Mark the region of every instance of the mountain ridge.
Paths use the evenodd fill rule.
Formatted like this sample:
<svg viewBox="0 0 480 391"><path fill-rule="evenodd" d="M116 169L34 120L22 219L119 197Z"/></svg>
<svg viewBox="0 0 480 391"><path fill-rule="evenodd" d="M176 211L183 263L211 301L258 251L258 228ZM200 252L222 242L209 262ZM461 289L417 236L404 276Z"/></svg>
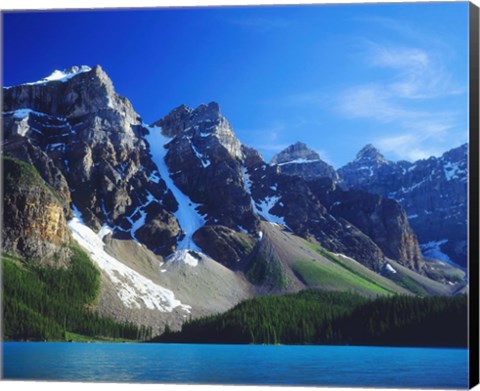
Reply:
<svg viewBox="0 0 480 391"><path fill-rule="evenodd" d="M339 277L338 258L328 255L334 253L357 262L352 276L345 278L341 289L350 290L371 273L384 273L391 257L416 274L424 274L418 243L402 208L396 201L373 195L361 195L355 190L335 190L338 173L304 144L297 145L293 160L308 158L309 171L288 172L288 166L303 166L304 162L268 164L255 149L242 145L217 103L203 104L194 109L183 104L150 125L145 124L127 99L117 94L109 77L100 66L63 72L38 83L29 83L4 89L5 102L3 116L5 133L4 154L31 164L58 197L70 234L85 247L102 272L103 289L97 311L123 321L127 319L159 329L167 325L177 330L188 314L199 316L226 309L253 295L297 291L314 285L318 289L333 289L318 283L318 278L305 278L305 270ZM296 250L283 251L280 239L282 230L322 248L323 255L306 249L304 244L282 237ZM28 256L25 251L13 245L12 222L7 225L2 238L3 249L22 257ZM339 210L337 202L355 205L356 196L375 205L362 210L363 216L354 215L355 208ZM14 234L22 240L34 237L31 233L24 231ZM440 286L431 289L434 295L449 291ZM397 282L387 282L403 293L406 289ZM159 306L163 299L171 303L165 312ZM15 200L13 207L24 213L23 207ZM230 284L215 282L212 275ZM382 277L389 281L393 277L387 273Z"/></svg>

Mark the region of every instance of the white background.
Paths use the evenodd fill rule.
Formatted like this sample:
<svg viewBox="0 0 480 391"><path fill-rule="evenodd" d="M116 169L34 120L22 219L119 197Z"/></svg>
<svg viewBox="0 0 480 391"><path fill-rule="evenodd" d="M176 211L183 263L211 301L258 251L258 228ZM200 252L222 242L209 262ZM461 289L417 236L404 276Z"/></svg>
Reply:
<svg viewBox="0 0 480 391"><path fill-rule="evenodd" d="M7 10L21 10L69 9L112 8L128 8L174 6L223 5L285 4L314 4L343 3L400 2L392 0L375 1L371 0L364 1L330 0L315 1L311 0L270 0L249 1L235 0L175 0L87 0L78 1L70 0L3 0L0 4L0 11ZM84 391L87 387L89 391L130 391L134 390L147 391L275 391L308 391L313 389L334 391L349 390L344 388L324 388L252 386L222 386L200 385L193 386L181 385L140 384L72 383L50 382L11 382L1 381L0 388L6 391L33 388L37 391ZM480 6L480 0L472 0L475 5ZM416 2L413 0L404 0L401 2ZM480 387L476 386L475 390L480 391ZM389 389L389 391L396 391L396 389ZM436 0L437 2L449 0Z"/></svg>

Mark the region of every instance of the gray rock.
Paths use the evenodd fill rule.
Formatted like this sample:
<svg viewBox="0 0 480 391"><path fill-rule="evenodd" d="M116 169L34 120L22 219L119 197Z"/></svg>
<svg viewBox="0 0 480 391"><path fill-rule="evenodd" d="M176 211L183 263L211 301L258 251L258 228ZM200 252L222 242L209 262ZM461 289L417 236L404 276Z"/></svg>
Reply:
<svg viewBox="0 0 480 391"><path fill-rule="evenodd" d="M467 190L468 167L467 162L468 145L464 144L445 153L440 158L432 157L411 163L405 161L395 162L388 161L369 147L368 159L363 158L363 154L359 153L356 160L339 169L339 173L342 179L342 187L359 189L378 194L395 200L406 210L410 224L418 237L419 242L430 249L435 241L441 251L448 255L451 260L463 266L467 264Z"/></svg>
<svg viewBox="0 0 480 391"><path fill-rule="evenodd" d="M316 178L327 177L337 181L339 180L339 176L333 167L321 160L319 154L310 149L303 143L297 142L273 157L271 161L271 165L276 165L278 171L290 176L299 176L307 180Z"/></svg>

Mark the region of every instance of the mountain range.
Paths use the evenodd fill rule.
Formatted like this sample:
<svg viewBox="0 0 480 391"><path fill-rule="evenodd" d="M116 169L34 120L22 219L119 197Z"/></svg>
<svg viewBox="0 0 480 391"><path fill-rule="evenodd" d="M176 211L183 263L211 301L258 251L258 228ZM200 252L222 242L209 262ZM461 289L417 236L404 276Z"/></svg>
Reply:
<svg viewBox="0 0 480 391"><path fill-rule="evenodd" d="M412 162L388 162L371 144L362 149L352 162L337 170L322 160L318 154L301 141L281 151L267 163L256 149L243 145L215 101L192 108L183 104L151 124L145 124L128 99L117 94L109 77L101 67L80 66L56 72L41 81L3 88L3 154L5 186L4 193L2 251L29 264L55 268L71 268L72 244L77 244L87 252L101 274L100 293L93 310L115 320L153 327L158 333L166 326L177 330L185 320L224 311L241 301L260 295L297 292L307 288L356 292L364 296L400 294L411 295L454 295L465 291L466 245L467 144L451 150L441 156Z"/></svg>

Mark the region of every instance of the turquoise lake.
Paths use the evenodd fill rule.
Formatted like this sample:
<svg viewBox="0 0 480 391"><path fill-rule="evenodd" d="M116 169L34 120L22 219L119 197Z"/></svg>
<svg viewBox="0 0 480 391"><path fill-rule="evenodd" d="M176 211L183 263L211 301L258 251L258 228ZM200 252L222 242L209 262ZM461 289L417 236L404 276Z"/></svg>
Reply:
<svg viewBox="0 0 480 391"><path fill-rule="evenodd" d="M10 380L36 380L122 382L205 384L274 385L369 387L450 388L468 388L468 349L325 346L220 345L172 344L50 343L28 343L4 342L3 347L4 378Z"/></svg>

